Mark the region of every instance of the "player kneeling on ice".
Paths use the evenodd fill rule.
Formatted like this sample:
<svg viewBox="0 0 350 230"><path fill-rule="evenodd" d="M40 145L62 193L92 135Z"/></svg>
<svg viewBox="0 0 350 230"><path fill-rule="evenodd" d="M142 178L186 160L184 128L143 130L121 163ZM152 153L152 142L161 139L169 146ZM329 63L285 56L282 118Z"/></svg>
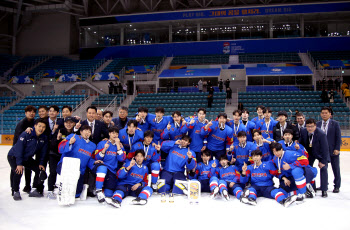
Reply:
<svg viewBox="0 0 350 230"><path fill-rule="evenodd" d="M158 177L160 169L160 163L161 157L159 152L160 150L160 144L152 146L152 141L154 137L154 135L153 131L148 130L144 132L144 141L142 142L138 142L133 145L127 157L130 161L135 155L135 151L141 149L143 149L145 153L145 159L143 163L144 165L148 167L148 172L150 173L151 171L151 186L154 192L155 191L157 190L157 185Z"/></svg>
<svg viewBox="0 0 350 230"><path fill-rule="evenodd" d="M147 199L151 196L153 192L151 187L147 186L148 182L147 179L148 169L143 163L145 159L145 154L144 150L140 149L135 151L135 156L130 162L129 159L119 171L118 169L117 176L118 178L116 190L113 195L113 198L106 197L106 202L111 205L118 208L121 207L121 203L123 198L129 195L132 196L137 197L136 199L132 200L132 204L140 205L144 205L147 203Z"/></svg>
<svg viewBox="0 0 350 230"><path fill-rule="evenodd" d="M316 194L313 188L312 184L314 184L315 179L317 175L317 169L309 165L308 158L302 153L295 151L289 151L291 150L284 151L282 145L279 143L271 143L271 149L275 155L272 160L279 172L278 178L280 179L280 187L287 191L290 195L297 194L298 196L297 201L302 201L305 197L309 198L313 198Z"/></svg>
<svg viewBox="0 0 350 230"><path fill-rule="evenodd" d="M36 189L28 195L31 197L43 197L43 191L44 187L43 185L44 181L47 177L45 170L44 163L48 145L47 144L47 137L43 134L45 130L46 126L46 121L40 118L36 120L33 131L29 134L24 131L19 137L18 141L10 150L7 157L11 168L11 172L10 177L11 183L12 195L14 200L21 200L19 189L20 183L24 168L25 167L35 172L34 183L33 187ZM37 161L32 158L35 154L37 157Z"/></svg>
<svg viewBox="0 0 350 230"><path fill-rule="evenodd" d="M241 202L252 205L256 205L256 201L257 197L264 197L274 199L285 207L287 207L291 204L297 200L297 196L288 197L288 193L284 190L280 188L275 188L273 185L273 177L278 175L278 171L274 164L270 161L262 162L262 154L261 150L254 150L251 154L254 164L247 166L244 162L244 166L242 168L241 181L247 181L251 178L251 186L247 188L241 198Z"/></svg>
<svg viewBox="0 0 350 230"><path fill-rule="evenodd" d="M214 194L218 194L219 190L218 184L214 181L210 182L212 176L217 176L216 173L217 173L216 168L219 163L218 160L211 160L210 162L211 155L210 151L206 150L205 149L202 153L201 158L202 158L202 162L198 163L195 169L191 170L189 176L190 179L196 179L200 182L201 186L201 192L211 192L212 196Z"/></svg>
<svg viewBox="0 0 350 230"><path fill-rule="evenodd" d="M191 170L195 168L196 164L195 153L188 147L191 142L191 138L185 134L181 140L173 141L163 141L160 149L167 153L168 153L165 163L164 169L161 173L158 186L158 192L161 193L170 192L172 189L172 193L188 195L186 176L184 175L185 167L186 165L187 170Z"/></svg>
<svg viewBox="0 0 350 230"><path fill-rule="evenodd" d="M124 162L126 158L126 153L123 146L120 141L118 137L119 130L115 127L108 128L109 134L109 140L104 140L99 143L95 152L95 159L103 161L103 163L97 165L93 168L96 172L96 192L98 201L102 204L105 200L105 196L112 197L114 190L115 192L117 182L116 175L118 166L118 162ZM102 187L104 187L104 192L103 194Z"/></svg>
<svg viewBox="0 0 350 230"><path fill-rule="evenodd" d="M83 189L84 176L86 167L89 167L92 171L97 163L104 163L99 160L95 161L92 156L96 148L96 144L95 144L89 140L91 133L91 127L87 125L83 125L80 130L81 135L71 134L64 140L59 144L59 151L62 155L61 159L57 166L57 173L62 176L60 178L64 187L65 180L69 180L69 178L65 178L63 170L65 168L63 164L65 162L64 158L75 158L80 160L80 165L78 181L76 183L76 192L75 196L76 198L80 197ZM59 192L58 196L58 200L59 204L63 197L60 197L62 193ZM75 175L75 172L71 172L71 175ZM69 184L73 184L72 181L68 181ZM61 192L62 188L59 188Z"/></svg>
<svg viewBox="0 0 350 230"><path fill-rule="evenodd" d="M240 178L240 174L237 167L234 165L229 166L229 161L226 155L223 155L219 157L219 162L222 167L217 168L216 171L217 177L215 176L211 177L210 182L210 186L212 193L211 198L215 198L219 191L223 198L225 198L227 201L231 199L230 198L229 194L231 194L237 197L237 199L240 199L243 192L243 188L245 187L245 184L241 183ZM218 187L219 189L216 188Z"/></svg>

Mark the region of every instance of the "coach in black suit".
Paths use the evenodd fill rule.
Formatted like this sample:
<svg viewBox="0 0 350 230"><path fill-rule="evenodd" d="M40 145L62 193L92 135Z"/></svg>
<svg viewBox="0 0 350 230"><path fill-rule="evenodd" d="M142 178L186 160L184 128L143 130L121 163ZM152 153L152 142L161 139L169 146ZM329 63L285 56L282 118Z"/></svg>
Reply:
<svg viewBox="0 0 350 230"><path fill-rule="evenodd" d="M79 121L74 128L74 132L75 132L79 130L81 126L86 125L90 126L92 129L92 133L90 139L93 143L97 144L105 138L109 138L109 134L104 122L95 119L97 114L97 108L94 106L89 106L86 110L87 119L81 122ZM87 193L88 196L93 197L94 197L93 191L95 187L96 177L87 166L86 172L84 176L84 184L88 184L89 185Z"/></svg>
<svg viewBox="0 0 350 230"><path fill-rule="evenodd" d="M299 142L305 147L309 154L309 165L312 167L316 159L319 161L318 165L320 169L321 183L322 197L327 197L328 183L328 163L330 162L330 158L328 148L327 136L321 129L316 127L316 120L311 118L306 121L306 129L301 129L301 133L300 135Z"/></svg>
<svg viewBox="0 0 350 230"><path fill-rule="evenodd" d="M90 138L91 141L97 145L97 144L105 138L108 138L108 131L105 125L102 121L96 120L97 108L94 106L89 106L86 110L87 119L81 122L78 122L75 127L74 130L75 133L81 126L86 125L90 126L92 129L92 134Z"/></svg>
<svg viewBox="0 0 350 230"><path fill-rule="evenodd" d="M321 129L326 134L329 148L329 153L331 161L331 164L334 176L334 188L333 192L335 193L339 193L339 191L341 183L340 166L340 162L339 158L341 142L341 132L340 127L338 122L331 119L330 120L331 114L331 109L328 107L324 107L321 109L321 113L322 121L317 121L317 127Z"/></svg>

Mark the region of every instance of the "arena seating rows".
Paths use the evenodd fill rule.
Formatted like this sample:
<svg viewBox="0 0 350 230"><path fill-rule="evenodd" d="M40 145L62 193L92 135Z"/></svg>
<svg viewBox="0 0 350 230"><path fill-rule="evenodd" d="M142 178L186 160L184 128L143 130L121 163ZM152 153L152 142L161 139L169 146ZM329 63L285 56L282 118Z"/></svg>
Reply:
<svg viewBox="0 0 350 230"><path fill-rule="evenodd" d="M315 61L324 60L350 60L350 51L327 51L325 52L310 52L310 54Z"/></svg>
<svg viewBox="0 0 350 230"><path fill-rule="evenodd" d="M82 75L82 80L85 80L86 76L86 74L91 73L92 73L105 61L103 60L98 59L86 60L72 60L68 58L59 56L56 56L51 58L47 61L43 63L26 74L27 75L31 77L34 77L37 73L46 71L51 70L56 70L63 71L60 73L65 74L72 74L81 73Z"/></svg>
<svg viewBox="0 0 350 230"><path fill-rule="evenodd" d="M1 96L0 99L0 108L1 108L12 102L12 101L17 99L17 97L15 96Z"/></svg>
<svg viewBox="0 0 350 230"><path fill-rule="evenodd" d="M159 65L163 58L164 57L144 57L140 58L122 58L113 60L103 71L104 72L112 72L116 74L117 74L126 66L134 66L153 65Z"/></svg>
<svg viewBox="0 0 350 230"><path fill-rule="evenodd" d="M46 56L27 56L20 60L20 63L16 66L12 72L12 75L19 75L24 71L27 69L32 67L32 66L46 58L48 57Z"/></svg>
<svg viewBox="0 0 350 230"><path fill-rule="evenodd" d="M117 102L118 107L122 102L126 96L127 95L119 94L101 94L100 96L95 99L92 103L93 106L100 107L105 107L109 105L112 101L115 97L116 98L118 103Z"/></svg>
<svg viewBox="0 0 350 230"><path fill-rule="evenodd" d="M274 63L293 62L301 62L301 60L298 54L299 53L250 53L248 54L239 54L239 63Z"/></svg>
<svg viewBox="0 0 350 230"><path fill-rule="evenodd" d="M0 54L0 76L1 76L15 64L20 58L20 56L15 56L4 54Z"/></svg>
<svg viewBox="0 0 350 230"><path fill-rule="evenodd" d="M172 112L177 110L181 112L184 117L192 116L197 112L198 108L202 107L207 109L207 119L215 119L218 113L225 111L225 104L226 92L214 92L214 101L211 108L207 108L207 97L208 93L202 92L193 92L191 93L162 93L140 94L138 95L129 107L129 116L133 117L138 110L138 107L143 106L147 107L150 113L154 113L156 107L161 106L165 108L165 115L171 115Z"/></svg>
<svg viewBox="0 0 350 230"><path fill-rule="evenodd" d="M219 55L199 55L181 56L177 56L173 58L171 65L188 65L207 64L228 64L229 62L229 55L222 54Z"/></svg>

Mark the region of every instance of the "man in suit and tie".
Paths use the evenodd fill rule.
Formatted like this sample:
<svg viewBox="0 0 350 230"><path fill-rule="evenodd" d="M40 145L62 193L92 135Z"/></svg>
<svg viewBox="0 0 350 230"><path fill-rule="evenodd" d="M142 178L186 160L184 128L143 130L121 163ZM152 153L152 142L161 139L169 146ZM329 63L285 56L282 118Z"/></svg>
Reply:
<svg viewBox="0 0 350 230"><path fill-rule="evenodd" d="M301 129L301 135L300 133L299 143L305 147L309 154L309 163L312 167L316 159L319 161L318 166L320 169L321 183L322 197L327 198L328 182L328 164L330 161L329 150L328 146L327 137L325 133L319 128L317 128L315 119L309 118L311 119L306 120L306 129Z"/></svg>
<svg viewBox="0 0 350 230"><path fill-rule="evenodd" d="M92 134L90 138L91 141L97 145L97 144L105 138L107 138L109 137L108 130L103 122L95 119L96 117L97 112L97 108L94 106L89 106L86 110L87 119L81 122L78 122L75 127L74 130L75 133L81 126L86 125L90 126L92 129Z"/></svg>
<svg viewBox="0 0 350 230"><path fill-rule="evenodd" d="M305 115L302 113L300 112L296 114L297 126L299 133L300 134L302 128L305 128Z"/></svg>
<svg viewBox="0 0 350 230"><path fill-rule="evenodd" d="M106 126L103 121L96 120L97 114L97 108L94 106L89 106L86 110L87 119L81 122L79 121L76 125L74 129L74 132L78 131L82 126L87 125L91 127L92 131L92 133L90 137L90 140L97 145L97 144L105 138L109 138L109 135L108 130ZM82 194L84 194L86 189L87 191L87 195L91 197L92 197L96 196L93 193L95 187L96 177L91 171L87 166L86 174L85 172L84 179L84 189Z"/></svg>
<svg viewBox="0 0 350 230"><path fill-rule="evenodd" d="M335 193L339 193L340 186L341 184L340 165L339 154L340 156L341 136L341 132L339 124L337 121L331 119L331 109L328 107L323 107L321 110L321 115L322 121L318 121L317 123L317 127L321 129L326 134L328 143L330 159L331 159L331 164L334 176L334 188L333 192Z"/></svg>

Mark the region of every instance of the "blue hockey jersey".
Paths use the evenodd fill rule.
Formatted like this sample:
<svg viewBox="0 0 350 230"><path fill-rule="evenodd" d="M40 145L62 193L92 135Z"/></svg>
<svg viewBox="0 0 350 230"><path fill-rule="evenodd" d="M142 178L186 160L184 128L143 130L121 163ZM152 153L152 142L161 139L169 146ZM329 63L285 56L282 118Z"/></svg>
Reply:
<svg viewBox="0 0 350 230"><path fill-rule="evenodd" d="M258 148L259 148L262 153L262 159L260 160L265 161L269 161L273 158L273 154L268 143L265 143L257 144L255 140L253 143L256 144ZM272 142L274 142L274 140L270 138L265 139Z"/></svg>
<svg viewBox="0 0 350 230"><path fill-rule="evenodd" d="M76 141L71 146L69 143L70 139L74 136L74 134L70 134L68 137L59 144L59 151L62 155L59 164L63 163L62 162L64 157L71 157L75 158L80 159L80 172L82 175L85 173L86 167L93 169L95 160L91 157L96 149L96 144L95 144L91 141L87 141L84 139L79 135L75 135L75 137Z"/></svg>
<svg viewBox="0 0 350 230"><path fill-rule="evenodd" d="M217 168L217 172L218 178L223 180L227 182L241 183L240 176L241 178L241 176L237 167L233 165L230 166L222 167Z"/></svg>
<svg viewBox="0 0 350 230"><path fill-rule="evenodd" d="M188 134L192 139L191 143L190 144L190 149L197 153L200 152L203 147L207 145L207 138L206 136L201 134L201 131L202 127L206 125L203 121L203 123L199 121L197 117L194 117L196 118L192 118L196 121L192 124L190 124L188 123L192 120L190 118L186 118L187 123L184 128L184 132L188 132Z"/></svg>
<svg viewBox="0 0 350 230"><path fill-rule="evenodd" d="M260 120L258 124L255 126L261 131L263 138L267 139L268 138L274 138L273 135L273 129L274 127L278 122L272 119L271 118L269 123L267 123L265 122L265 118L261 120ZM268 126L268 130L267 128Z"/></svg>
<svg viewBox="0 0 350 230"><path fill-rule="evenodd" d="M300 147L299 150L296 150L295 145L296 143L294 142L286 144L284 140L282 140L277 143L280 143L282 146L284 151L285 150L296 151L304 155L308 158L308 153L304 146L298 143L299 147Z"/></svg>
<svg viewBox="0 0 350 230"><path fill-rule="evenodd" d="M272 160L277 169L281 171L281 173L279 176L280 179L283 176L289 177L293 175L291 173L292 169L293 169L297 167L305 167L309 165L309 163L308 159L304 155L300 153L295 151L291 151L287 150L286 152L285 150L281 158L274 156ZM288 163L289 164L291 168L288 170L284 170L283 167L284 162Z"/></svg>
<svg viewBox="0 0 350 230"><path fill-rule="evenodd" d="M259 148L252 142L246 142L246 145L244 146L240 146L238 142L234 144L234 148L231 155L229 152L227 155L228 156L228 160L231 161L232 157L236 159L235 165L239 170L240 172L244 163L249 164L250 164L249 161L251 156L251 152Z"/></svg>
<svg viewBox="0 0 350 230"><path fill-rule="evenodd" d="M198 163L196 168L195 171L195 178L199 180L204 180L209 179L213 176L216 176L216 169L212 167L212 164L215 162L218 167L219 163L218 160L212 160L207 163L209 164L206 164L202 162Z"/></svg>
<svg viewBox="0 0 350 230"><path fill-rule="evenodd" d="M167 153L168 153L168 155L165 162L164 170L168 171L169 172L184 172L185 168L185 164L188 170L192 170L196 165L196 157L195 153L191 150L190 150L192 154L192 159L189 161L187 154L188 150L188 148L183 148L178 145L175 145L175 141L164 141L161 145L161 150Z"/></svg>
<svg viewBox="0 0 350 230"><path fill-rule="evenodd" d="M245 129L246 127L247 141L251 141L251 142L253 141L252 132L255 128L256 130L256 125L255 123L251 121L247 121L246 125L244 125L243 121L241 120L240 119L240 123L245 126Z"/></svg>
<svg viewBox="0 0 350 230"><path fill-rule="evenodd" d="M161 134L161 139L164 140L175 140L175 141L182 138L182 137L187 131L187 129L183 127L187 126L186 125L178 124L174 122L174 123L171 124L171 127L169 131L166 127Z"/></svg>
<svg viewBox="0 0 350 230"><path fill-rule="evenodd" d="M241 131L247 132L246 131L246 127L241 123L240 123L237 125L235 125L233 120L230 121L225 123L228 124L230 126L233 132L233 143L238 143L238 141L237 134Z"/></svg>
<svg viewBox="0 0 350 230"><path fill-rule="evenodd" d="M156 162L160 162L161 158L160 154L152 145L152 144L146 147L143 142L138 142L134 144L127 157L130 161L135 155L135 151L139 149L143 149L146 154L145 160L144 160L143 164L147 166L151 163Z"/></svg>
<svg viewBox="0 0 350 230"><path fill-rule="evenodd" d="M227 150L229 149L233 142L233 133L232 129L228 126L226 125L223 131L219 127L219 122L217 121L213 121L212 123L213 125L207 129L206 131L204 126L201 130L201 135L203 136L207 136L208 143L207 144L208 149L212 151L221 151L226 149Z"/></svg>
<svg viewBox="0 0 350 230"><path fill-rule="evenodd" d="M147 121L150 125L150 131L151 129L154 133L153 143L158 143L158 141L162 142L163 141L161 138L161 134L167 126L169 122L172 123L173 123L173 118L170 116L163 116L161 120L157 122L156 115L152 114L148 114L146 118L147 118Z"/></svg>
<svg viewBox="0 0 350 230"><path fill-rule="evenodd" d="M123 147L119 151L116 144L113 145L108 139L109 144L109 148L106 150L105 155L106 156L102 157L98 154L104 149L105 143L108 141L102 141L98 144L94 154L96 160L102 160L109 170L115 174L116 174L118 166L118 162L124 162L126 158L126 153Z"/></svg>
<svg viewBox="0 0 350 230"><path fill-rule="evenodd" d="M134 144L140 141L143 141L144 137L143 132L139 130L136 130L134 135L131 138L127 132L127 127L125 128L120 130L119 133L118 138L119 136L120 141L123 145L126 152L127 153L129 153L130 149L132 146Z"/></svg>
<svg viewBox="0 0 350 230"><path fill-rule="evenodd" d="M142 183L142 186L147 186L148 182L147 175L148 177L148 168L144 164L140 165L135 164L133 167L131 167L129 171L126 171L126 168L129 166L131 161L127 160L123 167L118 170L117 175L118 180L117 181L117 185L134 185L138 183Z"/></svg>
<svg viewBox="0 0 350 230"><path fill-rule="evenodd" d="M262 162L259 166L255 167L255 164L247 166L246 176L241 176L241 181L248 182L249 178L251 178L251 183L252 185L261 186L273 186L273 177L278 175L278 173L277 169L274 164L270 161L268 162Z"/></svg>

